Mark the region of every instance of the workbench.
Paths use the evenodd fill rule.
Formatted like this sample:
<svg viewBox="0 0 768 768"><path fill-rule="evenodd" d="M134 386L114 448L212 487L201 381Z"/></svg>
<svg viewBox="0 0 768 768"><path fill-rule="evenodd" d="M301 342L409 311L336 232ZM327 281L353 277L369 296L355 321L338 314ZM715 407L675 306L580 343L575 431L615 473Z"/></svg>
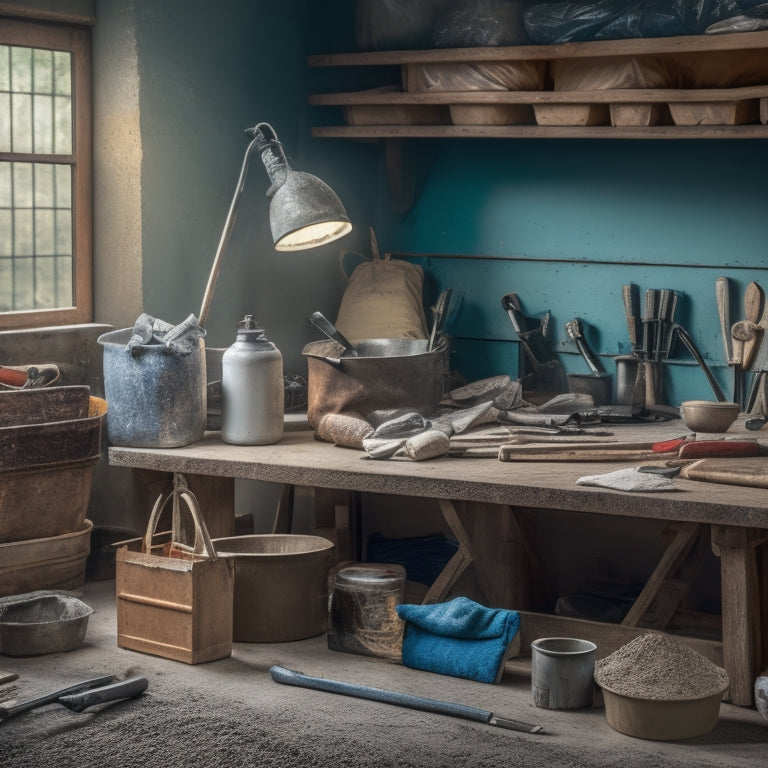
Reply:
<svg viewBox="0 0 768 768"><path fill-rule="evenodd" d="M440 458L418 463L407 459L370 460L364 452L320 442L303 423L288 425L281 442L265 446L236 446L223 443L218 433L207 433L202 441L182 448L161 449L109 447L109 464L147 473L183 474L206 508L206 499L233 517L235 479L256 480L295 486L435 499L460 547L425 596L425 602L441 601L471 563L488 605L520 610L522 648L539 636L578 636L598 643L598 656L604 656L654 626L646 620L656 611L670 615L675 607L675 571L700 534L707 536L720 562L722 602L722 641L685 637L684 641L727 669L730 679L729 702L745 706L752 705L754 679L768 663L768 491L759 488L675 479L676 491L647 493L623 492L575 484L579 477L610 472L639 462L502 462L492 458ZM665 521L674 535L647 584L620 625L526 611L521 582L535 580L535 570L525 574L523 566L535 566L521 513L537 515L546 509ZM687 433L680 420L650 425L611 425L617 440L661 440ZM761 437L761 433L746 432L741 421L729 430L728 436ZM232 529L227 522L215 524L212 536L230 535Z"/></svg>

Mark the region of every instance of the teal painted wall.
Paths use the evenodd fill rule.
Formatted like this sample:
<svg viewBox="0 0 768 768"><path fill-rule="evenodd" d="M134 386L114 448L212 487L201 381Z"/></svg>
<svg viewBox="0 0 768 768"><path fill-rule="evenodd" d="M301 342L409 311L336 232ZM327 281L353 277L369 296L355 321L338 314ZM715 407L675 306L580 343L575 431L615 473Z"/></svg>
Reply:
<svg viewBox="0 0 768 768"><path fill-rule="evenodd" d="M715 303L714 282L722 274L736 283L731 302L734 321L743 318L742 300L745 284L755 279L768 291L768 191L764 182L768 168L768 146L762 141L526 140L435 140L415 205L406 215L391 214L383 195L376 222L380 244L387 252L434 255L417 259L427 273L427 304L445 287L464 292L463 302L452 329L455 367L470 379L502 373L517 374L518 353L515 334L499 300L506 292L518 292L530 317L552 311L553 342L567 371L588 372L586 365L565 333L565 323L575 317L582 319L589 344L604 357L606 371L615 372L612 356L630 351L620 288L631 281L642 288L671 288L681 295L676 319L687 329L728 395L732 381L725 362ZM704 375L682 345L677 344L666 367L664 391L668 403L713 395ZM481 257L485 258L448 258L444 255Z"/></svg>
<svg viewBox="0 0 768 768"><path fill-rule="evenodd" d="M235 188L247 140L243 130L263 120L273 125L284 145L289 160L295 168L316 174L332 185L345 202L352 221L367 223L371 216L370 187L360 186L360 174L374 175L377 159L373 146L331 145L310 138L307 98L309 73L305 62L309 36L332 40L324 31L332 20L312 8L309 2L279 4L236 0L165 0L161 3L135 2L136 43L139 65L142 148L142 241L144 311L176 323L199 310L206 282ZM226 347L233 343L236 323L247 313L253 314L284 355L286 372L302 372L306 367L300 353L305 343L318 337L307 319L316 308L328 312L337 305L344 285L337 265L338 246L286 255L275 253L269 230L267 189L270 183L258 157L253 157L209 316L207 346Z"/></svg>

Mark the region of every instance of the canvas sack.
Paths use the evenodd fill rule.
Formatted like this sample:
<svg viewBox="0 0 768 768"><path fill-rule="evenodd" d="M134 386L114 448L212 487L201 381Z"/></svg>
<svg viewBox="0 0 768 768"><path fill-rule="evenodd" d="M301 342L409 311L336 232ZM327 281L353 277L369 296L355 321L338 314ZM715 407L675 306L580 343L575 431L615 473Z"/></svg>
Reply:
<svg viewBox="0 0 768 768"><path fill-rule="evenodd" d="M343 250L340 255L340 267L347 284L342 299L335 325L339 331L353 343L364 339L391 338L427 339L428 335L423 300L424 275L421 266L399 259L392 259L390 254L380 256L375 234L371 228L371 256ZM344 265L348 255L355 255L365 260L348 275Z"/></svg>

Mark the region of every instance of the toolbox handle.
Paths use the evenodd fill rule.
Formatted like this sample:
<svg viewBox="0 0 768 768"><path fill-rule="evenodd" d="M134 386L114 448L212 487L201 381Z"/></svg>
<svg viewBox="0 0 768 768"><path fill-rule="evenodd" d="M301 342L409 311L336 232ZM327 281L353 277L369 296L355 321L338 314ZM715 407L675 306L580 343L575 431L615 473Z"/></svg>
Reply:
<svg viewBox="0 0 768 768"><path fill-rule="evenodd" d="M202 517L196 497L187 486L184 480L178 478L172 491L165 495L161 494L156 501L151 514L143 541L143 551L146 555L151 553L152 540L162 513L170 500L174 498L174 503L178 505L179 511L181 506L178 502L184 500L193 520L195 527L195 541L193 554L206 556L212 560L217 559L217 555ZM177 528L179 515L174 514L173 518L172 543L177 543L179 534Z"/></svg>

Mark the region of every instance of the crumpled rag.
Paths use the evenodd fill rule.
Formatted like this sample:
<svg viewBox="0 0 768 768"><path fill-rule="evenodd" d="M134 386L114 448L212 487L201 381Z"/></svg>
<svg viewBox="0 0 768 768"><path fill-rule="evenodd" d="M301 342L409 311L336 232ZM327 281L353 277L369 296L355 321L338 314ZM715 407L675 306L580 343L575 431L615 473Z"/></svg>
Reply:
<svg viewBox="0 0 768 768"><path fill-rule="evenodd" d="M465 597L458 597L448 602L428 605L401 604L396 609L399 617L406 622L402 646L402 662L407 667L483 682L492 683L500 681L507 651L519 629L520 615L514 610L488 608Z"/></svg>
<svg viewBox="0 0 768 768"><path fill-rule="evenodd" d="M585 476L577 479L576 485L595 486L624 491L645 492L660 492L677 490L675 483L669 478L662 475L640 471L638 467L621 469L600 475Z"/></svg>

